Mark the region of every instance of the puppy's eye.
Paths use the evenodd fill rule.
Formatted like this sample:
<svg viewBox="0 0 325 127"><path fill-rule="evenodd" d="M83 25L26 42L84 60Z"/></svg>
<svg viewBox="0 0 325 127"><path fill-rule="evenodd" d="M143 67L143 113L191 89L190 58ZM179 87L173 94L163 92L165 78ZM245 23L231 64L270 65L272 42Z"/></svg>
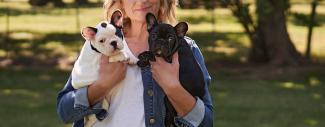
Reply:
<svg viewBox="0 0 325 127"><path fill-rule="evenodd" d="M102 39L98 42L103 43L106 41L103 39Z"/></svg>

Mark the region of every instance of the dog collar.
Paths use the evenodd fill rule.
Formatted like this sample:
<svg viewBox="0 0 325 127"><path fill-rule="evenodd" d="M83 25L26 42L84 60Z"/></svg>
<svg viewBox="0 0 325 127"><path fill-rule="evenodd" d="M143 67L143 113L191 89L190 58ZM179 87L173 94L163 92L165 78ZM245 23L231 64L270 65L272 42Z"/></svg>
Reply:
<svg viewBox="0 0 325 127"><path fill-rule="evenodd" d="M101 53L93 46L90 42L91 49L97 52L97 53Z"/></svg>

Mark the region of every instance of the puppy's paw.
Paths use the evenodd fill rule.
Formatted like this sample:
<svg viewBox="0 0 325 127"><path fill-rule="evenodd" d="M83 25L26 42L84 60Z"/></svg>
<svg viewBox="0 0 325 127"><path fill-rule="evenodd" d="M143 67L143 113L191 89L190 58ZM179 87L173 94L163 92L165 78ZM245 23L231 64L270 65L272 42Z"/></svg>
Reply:
<svg viewBox="0 0 325 127"><path fill-rule="evenodd" d="M109 62L118 62L120 60L116 58L117 57L112 56L110 57L109 58Z"/></svg>
<svg viewBox="0 0 325 127"><path fill-rule="evenodd" d="M128 61L129 57L125 54L123 53L119 53L119 54L112 56L109 58L109 62L121 62Z"/></svg>
<svg viewBox="0 0 325 127"><path fill-rule="evenodd" d="M138 58L132 57L130 59L129 57L128 63L133 65L134 64L138 64L136 63L140 60Z"/></svg>
<svg viewBox="0 0 325 127"><path fill-rule="evenodd" d="M150 65L149 61L145 61L139 60L137 63L138 66L141 67L145 67L150 66Z"/></svg>

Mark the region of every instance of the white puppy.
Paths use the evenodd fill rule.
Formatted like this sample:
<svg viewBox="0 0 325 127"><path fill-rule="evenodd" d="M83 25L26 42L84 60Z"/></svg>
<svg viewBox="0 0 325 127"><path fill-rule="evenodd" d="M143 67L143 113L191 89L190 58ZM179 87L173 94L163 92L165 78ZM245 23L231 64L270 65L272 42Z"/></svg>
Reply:
<svg viewBox="0 0 325 127"><path fill-rule="evenodd" d="M98 75L100 58L103 55L109 57L109 62L127 61L130 64L137 64L138 59L131 54L131 52L126 43L121 30L123 21L122 22L123 17L121 12L117 9L112 15L110 23L106 21L102 21L95 27L88 27L84 28L81 32L86 41L82 48L79 56L77 60L74 65L72 72L72 86L77 89L90 85L98 79ZM85 127L93 125L96 120L95 115L91 115L85 118ZM109 94L103 101L103 105L102 105L104 109L108 110L109 104L108 105L109 99ZM112 89L111 93L114 91Z"/></svg>

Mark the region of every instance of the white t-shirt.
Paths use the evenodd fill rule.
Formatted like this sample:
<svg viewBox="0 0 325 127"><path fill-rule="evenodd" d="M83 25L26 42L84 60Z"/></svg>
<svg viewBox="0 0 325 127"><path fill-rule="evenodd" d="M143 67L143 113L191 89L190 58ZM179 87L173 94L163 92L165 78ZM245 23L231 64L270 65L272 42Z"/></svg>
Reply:
<svg viewBox="0 0 325 127"><path fill-rule="evenodd" d="M97 121L94 125L94 127L145 127L144 103L143 100L143 85L141 73L141 69L136 65L128 65L125 79L120 82L116 87L116 90L114 87L114 92L111 97L110 104L108 111L108 115L105 119L101 121Z"/></svg>

